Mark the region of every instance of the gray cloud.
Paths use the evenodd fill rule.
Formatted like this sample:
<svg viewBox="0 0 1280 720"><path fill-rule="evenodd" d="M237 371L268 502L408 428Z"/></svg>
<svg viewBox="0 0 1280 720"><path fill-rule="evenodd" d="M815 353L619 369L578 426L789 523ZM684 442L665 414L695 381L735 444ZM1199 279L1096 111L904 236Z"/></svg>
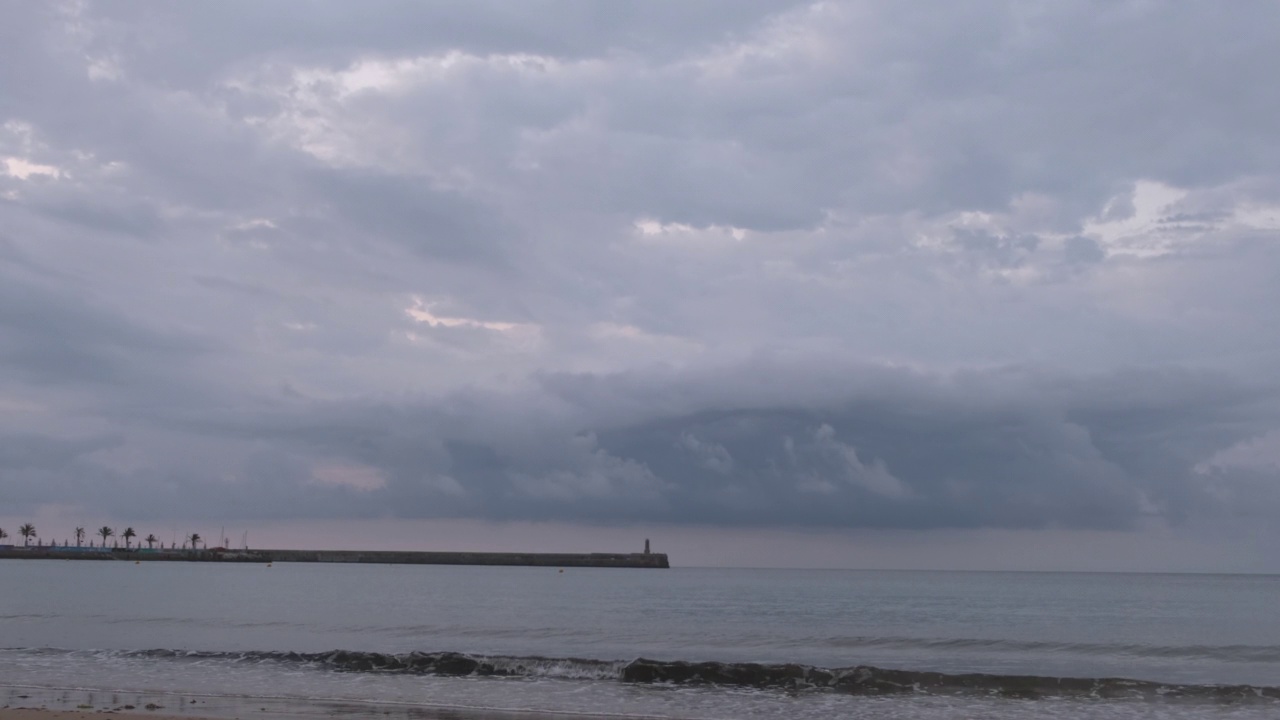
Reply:
<svg viewBox="0 0 1280 720"><path fill-rule="evenodd" d="M1231 516L1274 522L1276 464L1222 462L1274 444L1280 408L1276 401L1280 188L1274 6L1263 3L1168 7L1139 2L867 4L863 3L582 3L570 1L433 6L260 5L14 4L0 33L0 486L22 511L76 503L119 515L281 518L388 517L813 528L1130 530L1151 522L1204 529Z"/></svg>
<svg viewBox="0 0 1280 720"><path fill-rule="evenodd" d="M336 221L342 230L342 241L361 244L367 236L399 243L430 258L458 262L483 262L500 263L512 252L518 238L515 227L504 227L498 216L501 211L485 207L462 194L432 187L430 183L395 175L368 175L356 173L327 173L318 176L314 196L322 200L335 217L322 219Z"/></svg>
<svg viewBox="0 0 1280 720"><path fill-rule="evenodd" d="M1256 481L1238 483L1196 469L1208 459L1277 425L1273 386L1254 388L1215 374L1169 369L1080 377L1017 368L942 376L837 362L824 369L775 362L721 369L713 375L548 376L548 392L531 395L471 394L425 403L297 403L248 415L171 414L164 424L184 435L214 438L224 450L196 464L187 452L167 454L156 476L135 482L139 494L101 501L135 513L234 513L289 517L342 513L350 516L449 517L606 522L667 522L754 526L877 528L1131 528L1151 518L1177 524L1191 517L1220 517L1240 504L1214 495L1220 481L1237 493L1257 492ZM789 390L790 401L761 381L766 375ZM158 490L174 483L191 491L175 494Z"/></svg>
<svg viewBox="0 0 1280 720"><path fill-rule="evenodd" d="M157 331L95 306L91 297L64 294L58 290L8 277L0 287L0 362L21 379L30 382L56 384L99 383L124 385L132 389L159 379L155 374L165 366L183 362L201 349L199 339L181 333ZM144 368L137 364L144 361L150 365Z"/></svg>

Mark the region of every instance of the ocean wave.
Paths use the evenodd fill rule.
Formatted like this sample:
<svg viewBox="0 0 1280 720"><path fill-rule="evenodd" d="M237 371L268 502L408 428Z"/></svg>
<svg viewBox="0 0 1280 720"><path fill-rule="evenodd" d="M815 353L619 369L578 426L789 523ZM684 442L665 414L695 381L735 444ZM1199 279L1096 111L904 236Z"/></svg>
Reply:
<svg viewBox="0 0 1280 720"><path fill-rule="evenodd" d="M649 684L716 686L797 692L830 692L857 695L979 695L1027 699L1056 698L1226 703L1280 702L1280 686L1179 684L1111 677L1095 678L970 673L966 674L884 668L866 665L830 668L799 664L779 664L673 661L648 659L610 660L560 657L487 655L450 652L383 653L342 650L314 653L270 651L238 652L153 649L134 651L96 651L95 655L164 659L177 661L288 664L346 673L387 673L452 676L543 678ZM82 654L88 651L61 651L41 647L22 652Z"/></svg>

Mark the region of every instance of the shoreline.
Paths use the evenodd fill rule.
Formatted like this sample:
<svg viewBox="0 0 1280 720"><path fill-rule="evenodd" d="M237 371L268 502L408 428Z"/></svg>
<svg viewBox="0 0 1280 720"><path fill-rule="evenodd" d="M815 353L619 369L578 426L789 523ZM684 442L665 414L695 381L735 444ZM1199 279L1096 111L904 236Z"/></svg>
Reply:
<svg viewBox="0 0 1280 720"><path fill-rule="evenodd" d="M0 685L0 720L86 720L106 715L123 720L322 720L378 717L387 720L557 720L567 718L578 720L653 720L644 715L615 715L500 708L290 697L223 696L181 692L105 690Z"/></svg>

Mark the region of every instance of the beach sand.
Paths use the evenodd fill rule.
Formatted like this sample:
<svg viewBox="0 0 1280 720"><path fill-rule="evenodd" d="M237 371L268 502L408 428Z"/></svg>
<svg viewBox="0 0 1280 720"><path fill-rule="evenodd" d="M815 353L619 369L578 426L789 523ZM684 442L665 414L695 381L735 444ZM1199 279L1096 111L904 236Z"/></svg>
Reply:
<svg viewBox="0 0 1280 720"><path fill-rule="evenodd" d="M601 716L463 707L439 707L390 703L368 703L290 698L261 698L47 688L0 686L0 720L101 720L105 717L122 720L354 720L366 718L380 720L555 720L568 717L574 720L618 720Z"/></svg>
<svg viewBox="0 0 1280 720"><path fill-rule="evenodd" d="M291 712L252 711L245 715L213 716L167 714L159 711L149 712L132 710L48 710L44 708L6 707L0 709L0 720L104 720L106 716L113 720L258 720L303 717L330 717L334 719L353 720L363 717L378 719L412 717L417 720L476 720L503 719L537 717L541 720L550 720L550 715L474 714L470 711L439 710L419 707L389 715L370 707L354 707L332 708L323 715L310 714L296 715Z"/></svg>
<svg viewBox="0 0 1280 720"><path fill-rule="evenodd" d="M0 708L0 720L102 720L107 717L117 720L253 720L295 720L301 718L323 718L349 720L360 718L406 720L536 720L553 720L562 716L542 713L515 713L502 711L466 710L421 707L399 708L391 711L375 706L346 705L329 707L324 709L314 708L302 709L297 713L278 708L261 710L246 708L243 714L198 714L200 710L178 713L162 711L129 710L109 708L93 709ZM573 715L572 720L592 720L587 716Z"/></svg>
<svg viewBox="0 0 1280 720"><path fill-rule="evenodd" d="M98 710L35 710L35 708L23 708L7 707L0 711L0 720L102 720L103 711ZM153 712L149 712L145 715L124 714L124 712L111 712L110 716L120 720L141 720L143 716L150 720L197 720L188 715L158 715Z"/></svg>
<svg viewBox="0 0 1280 720"><path fill-rule="evenodd" d="M242 715L225 715L213 716L165 714L159 711L149 712L102 710L44 710L40 708L0 707L0 720L104 720L104 716L116 720L258 720L303 717L331 717L335 719L354 720L360 717L379 719L412 717L417 720L489 720L536 717L540 720L550 720L550 715L499 714L495 715L465 711L418 707L388 715L377 708L367 707L332 708L323 715L316 715L309 712L298 716L292 712L255 711ZM575 716L575 720L580 720L580 716Z"/></svg>

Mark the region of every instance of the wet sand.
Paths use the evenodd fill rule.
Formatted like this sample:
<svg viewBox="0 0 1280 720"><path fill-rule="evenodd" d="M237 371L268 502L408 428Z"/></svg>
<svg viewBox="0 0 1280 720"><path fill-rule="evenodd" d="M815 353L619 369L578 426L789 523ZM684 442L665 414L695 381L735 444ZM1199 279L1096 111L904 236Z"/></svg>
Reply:
<svg viewBox="0 0 1280 720"><path fill-rule="evenodd" d="M62 711L35 709L0 709L0 720L86 720L90 718L100 720L101 712L80 710L72 711ZM157 720L176 720L177 716L168 716L149 714L145 716ZM124 715L118 715L122 720L142 716Z"/></svg>
<svg viewBox="0 0 1280 720"><path fill-rule="evenodd" d="M561 717L576 720L592 720L591 716L575 715L566 716L540 713L514 713L506 711L416 707L391 710L370 705L336 705L325 709L311 708L295 712L285 709L257 709L242 707L239 713L198 714L200 710L175 714L161 710L153 711L106 708L96 709L0 708L0 720L102 720L107 717L120 720L248 720L318 718L353 720L357 718L370 718L404 720L535 720L554 720Z"/></svg>
<svg viewBox="0 0 1280 720"><path fill-rule="evenodd" d="M511 718L537 718L541 720L551 720L557 716L542 714L534 714L476 711L461 711L446 709L422 708L403 709L390 713L372 706L350 706L341 708L332 708L320 715L308 712L298 716L288 712L254 711L243 714L208 716L189 714L167 714L161 711L98 709L61 710L34 708L0 708L0 720L102 720L106 717L122 720L226 720L230 718L248 720L310 717L343 718L413 718L417 720L507 720ZM581 720L584 716L575 715L573 720Z"/></svg>
<svg viewBox="0 0 1280 720"><path fill-rule="evenodd" d="M105 712L93 710L72 710L22 709L9 708L0 710L0 720L90 720L100 720ZM131 720L144 717L153 720L195 720L188 716L163 715L152 713L142 715L118 713L111 713L112 717L117 717L123 720Z"/></svg>
<svg viewBox="0 0 1280 720"><path fill-rule="evenodd" d="M257 720L265 718L287 718L338 717L353 718L360 717L381 718L392 717L383 714L381 710L365 708L367 712L353 711L333 711L320 715L305 711L299 715L288 712L258 710L245 707L231 713L201 714L197 711L177 714L164 710L149 711L136 708L128 710L105 707L92 709L4 708L0 709L0 720L102 720L107 717L123 720ZM431 715L418 715L425 720L435 717Z"/></svg>
<svg viewBox="0 0 1280 720"><path fill-rule="evenodd" d="M353 720L367 718L382 720L555 720L559 718L578 720L618 720L599 716L467 707L438 707L417 705L349 702L292 698L235 697L54 688L0 687L0 720L102 720L107 717L123 720Z"/></svg>

